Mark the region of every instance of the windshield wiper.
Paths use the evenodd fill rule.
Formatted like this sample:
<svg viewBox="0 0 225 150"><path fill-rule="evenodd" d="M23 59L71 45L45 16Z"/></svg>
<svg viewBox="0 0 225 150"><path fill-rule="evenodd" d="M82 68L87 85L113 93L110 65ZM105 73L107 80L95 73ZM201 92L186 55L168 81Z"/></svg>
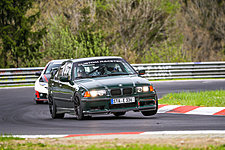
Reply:
<svg viewBox="0 0 225 150"><path fill-rule="evenodd" d="M107 74L108 76L112 76L125 75L130 75L127 73L113 73L111 74Z"/></svg>
<svg viewBox="0 0 225 150"><path fill-rule="evenodd" d="M97 76L81 76L79 77L74 78L77 79L82 79L89 78L93 78Z"/></svg>

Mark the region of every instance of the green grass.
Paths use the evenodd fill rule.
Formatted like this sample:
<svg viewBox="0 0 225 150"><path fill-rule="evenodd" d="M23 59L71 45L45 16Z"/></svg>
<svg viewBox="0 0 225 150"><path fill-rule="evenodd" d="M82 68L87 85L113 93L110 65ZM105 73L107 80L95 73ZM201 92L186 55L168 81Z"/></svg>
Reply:
<svg viewBox="0 0 225 150"><path fill-rule="evenodd" d="M87 140L79 141L76 145L76 139L52 139L47 138L45 139L31 139L17 138L10 136L6 137L0 136L0 150L31 150L35 149L42 150L56 150L60 149L65 150L168 150L166 149L173 150L189 150L187 149L196 150L224 150L225 148L225 144L223 144L223 141L219 146L219 143L209 144L208 145L207 140L205 144L200 143L197 147L194 141L194 144L191 139L187 139L184 141L189 141L190 143L187 142L186 145L179 145L162 143L158 143L157 145L145 143L139 143L139 141L138 141L134 143L126 143L121 142L117 139L109 141L102 141L96 144L89 144L87 143L92 142ZM223 139L225 138L221 138L221 140ZM201 141L205 141L204 139Z"/></svg>
<svg viewBox="0 0 225 150"><path fill-rule="evenodd" d="M30 86L34 86L34 84L22 84L18 85L0 85L0 89L2 87L19 87Z"/></svg>
<svg viewBox="0 0 225 150"><path fill-rule="evenodd" d="M24 138L21 138L9 136L5 137L4 136L0 136L0 142L3 141L17 140L24 140Z"/></svg>
<svg viewBox="0 0 225 150"><path fill-rule="evenodd" d="M104 147L90 146L84 150L182 150L180 149L184 150L186 149L203 150L221 150L225 148L225 145L215 146L210 146L203 148L197 148L199 147L193 148L187 148L181 147L183 148L176 146L161 146L145 144L128 144L121 146L115 145L112 147L113 146L106 147L108 146Z"/></svg>
<svg viewBox="0 0 225 150"><path fill-rule="evenodd" d="M161 99L159 101L160 104L179 105L199 106L214 107L225 107L225 90L218 90L214 91L210 91L192 92L188 92L172 93L168 94Z"/></svg>
<svg viewBox="0 0 225 150"><path fill-rule="evenodd" d="M207 146L203 148L196 147L192 148L188 148L175 146L161 146L145 144L134 144L116 145L94 145L86 146L68 145L52 145L48 144L36 143L37 144L26 142L28 143L18 144L0 144L0 149L3 150L18 150L22 149L25 150L38 149L42 150L49 149L66 149L71 150L69 149L81 150L168 150L186 150L190 149L195 150L223 150L225 149L225 145L213 146Z"/></svg>

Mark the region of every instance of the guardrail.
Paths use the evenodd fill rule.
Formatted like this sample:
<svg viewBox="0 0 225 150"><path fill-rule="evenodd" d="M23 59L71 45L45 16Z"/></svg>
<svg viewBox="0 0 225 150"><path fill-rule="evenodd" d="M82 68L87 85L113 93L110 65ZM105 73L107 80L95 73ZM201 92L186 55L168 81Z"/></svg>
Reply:
<svg viewBox="0 0 225 150"><path fill-rule="evenodd" d="M200 78L225 78L225 62L190 62L188 63L165 63L145 64L135 64L131 65L136 69L134 70L146 70L146 74L142 76L150 80L165 79L178 79L185 78L189 79Z"/></svg>
<svg viewBox="0 0 225 150"><path fill-rule="evenodd" d="M225 78L225 62L190 62L188 63L163 63L141 64L132 64L132 65L135 69L136 70L146 70L146 74L142 76L150 80L165 79L178 79L185 78L189 79L200 78ZM35 80L39 77L35 76L35 72L44 70L44 67L35 67L33 68L16 68L4 69L0 69L0 86L5 85L30 84L35 82Z"/></svg>
<svg viewBox="0 0 225 150"><path fill-rule="evenodd" d="M34 67L30 68L14 68L0 69L0 86L7 85L13 85L26 84L30 84L34 83L37 78L38 78L35 74L36 72L41 71L45 68L43 67Z"/></svg>

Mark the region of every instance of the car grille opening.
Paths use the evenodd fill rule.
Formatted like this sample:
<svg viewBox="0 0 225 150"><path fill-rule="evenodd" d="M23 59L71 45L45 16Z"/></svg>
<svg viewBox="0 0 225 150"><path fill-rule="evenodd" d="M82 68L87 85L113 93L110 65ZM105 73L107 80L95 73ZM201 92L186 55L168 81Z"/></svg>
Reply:
<svg viewBox="0 0 225 150"><path fill-rule="evenodd" d="M142 101L140 102L140 106L151 105L155 105L155 101L151 100L153 101Z"/></svg>
<svg viewBox="0 0 225 150"><path fill-rule="evenodd" d="M112 89L111 91L111 95L114 96L124 95L128 95L132 94L133 90L132 88L125 88L121 89Z"/></svg>
<svg viewBox="0 0 225 150"><path fill-rule="evenodd" d="M122 93L121 94L121 89L112 89L111 91L111 95L114 96L121 95Z"/></svg>
<svg viewBox="0 0 225 150"><path fill-rule="evenodd" d="M132 88L127 88L123 89L123 95L133 94L132 93Z"/></svg>

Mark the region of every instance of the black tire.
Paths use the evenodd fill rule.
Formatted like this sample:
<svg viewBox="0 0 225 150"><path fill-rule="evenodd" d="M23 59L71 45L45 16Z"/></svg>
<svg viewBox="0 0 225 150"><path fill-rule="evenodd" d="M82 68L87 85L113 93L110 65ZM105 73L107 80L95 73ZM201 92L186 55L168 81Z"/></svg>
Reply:
<svg viewBox="0 0 225 150"><path fill-rule="evenodd" d="M83 120L84 118L83 109L79 94L77 92L74 96L74 110L76 117L77 115L77 120Z"/></svg>
<svg viewBox="0 0 225 150"><path fill-rule="evenodd" d="M43 101L39 101L35 100L36 102L36 104L43 104Z"/></svg>
<svg viewBox="0 0 225 150"><path fill-rule="evenodd" d="M52 117L53 105L53 104L51 96L48 97L49 111Z"/></svg>
<svg viewBox="0 0 225 150"><path fill-rule="evenodd" d="M55 119L63 119L65 115L65 113L57 114L57 107L53 98L51 97L49 97L49 110L52 118Z"/></svg>
<svg viewBox="0 0 225 150"><path fill-rule="evenodd" d="M158 110L158 99L156 95L156 109L152 111L141 111L141 113L145 116L151 116L156 114Z"/></svg>
<svg viewBox="0 0 225 150"><path fill-rule="evenodd" d="M155 110L153 111L141 111L141 113L145 116L149 116L154 115L158 112Z"/></svg>
<svg viewBox="0 0 225 150"><path fill-rule="evenodd" d="M126 114L126 112L117 112L113 113L116 117L118 117Z"/></svg>

